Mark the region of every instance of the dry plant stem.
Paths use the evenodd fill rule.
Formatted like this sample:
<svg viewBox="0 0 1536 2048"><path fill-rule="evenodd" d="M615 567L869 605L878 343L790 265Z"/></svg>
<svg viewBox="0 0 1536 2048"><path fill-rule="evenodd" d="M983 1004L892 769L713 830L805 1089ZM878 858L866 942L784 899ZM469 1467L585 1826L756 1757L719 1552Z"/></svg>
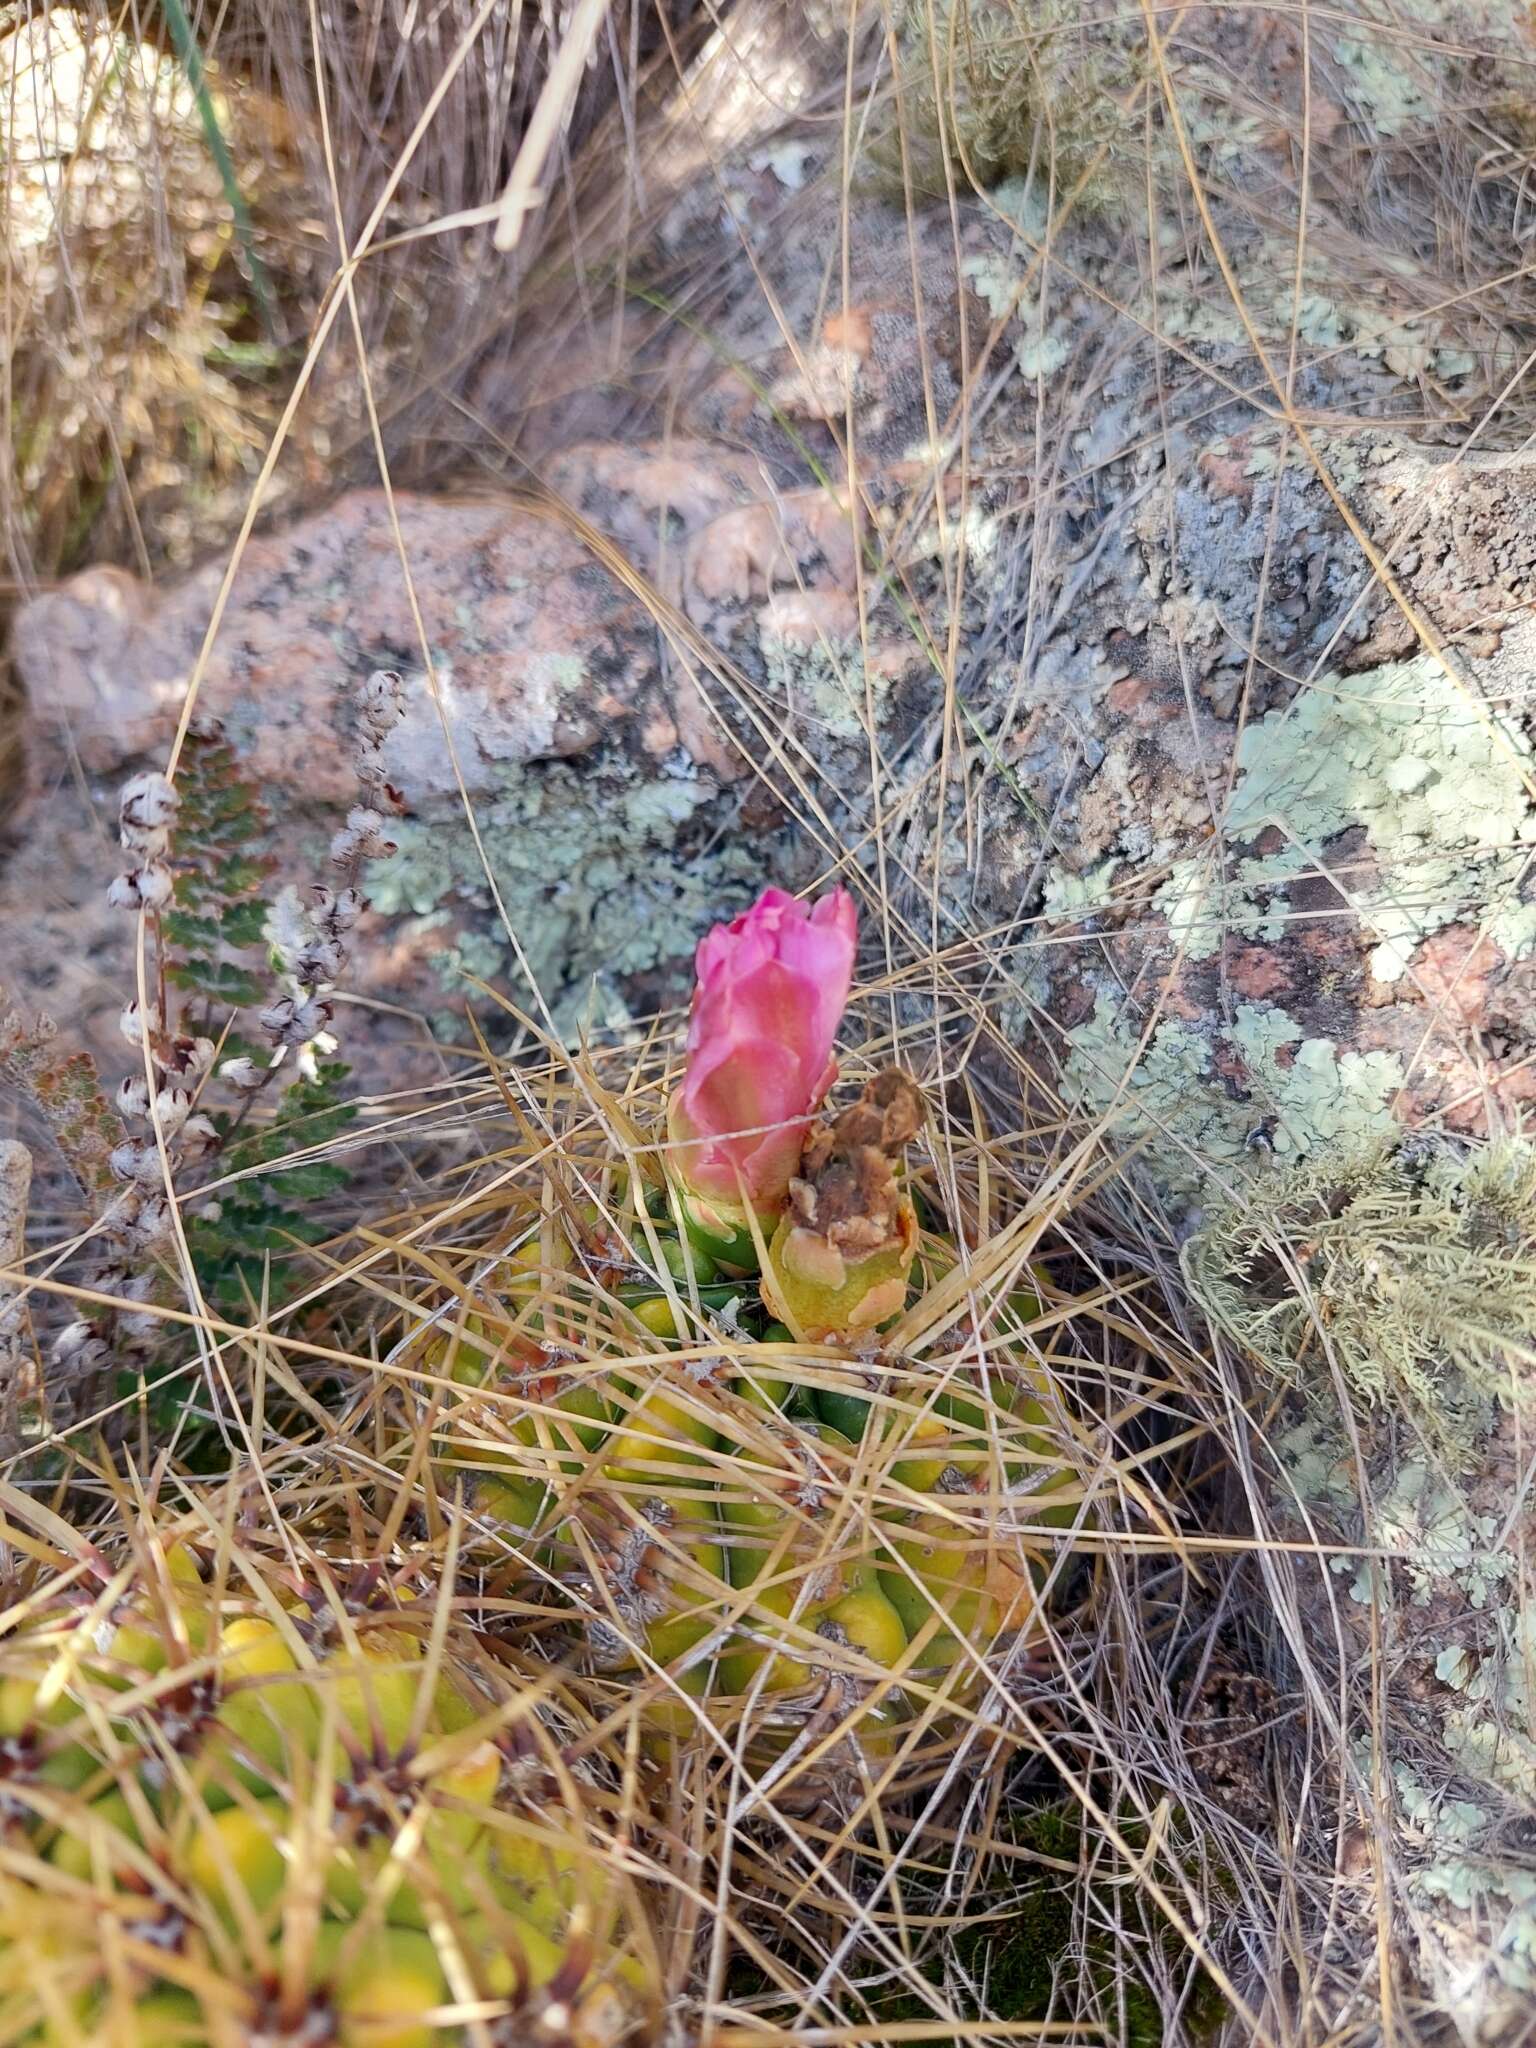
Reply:
<svg viewBox="0 0 1536 2048"><path fill-rule="evenodd" d="M41 1378L31 1351L23 1296L0 1281L0 1449L16 1440L20 1408L42 1392ZM25 1261L28 1206L32 1179L32 1156L29 1147L15 1140L0 1141L0 1270L20 1271Z"/></svg>
<svg viewBox="0 0 1536 2048"><path fill-rule="evenodd" d="M542 202L538 182L558 132L570 112L581 77L609 9L610 0L579 0L515 159L498 212L494 243L499 252L510 253L518 244L527 215Z"/></svg>

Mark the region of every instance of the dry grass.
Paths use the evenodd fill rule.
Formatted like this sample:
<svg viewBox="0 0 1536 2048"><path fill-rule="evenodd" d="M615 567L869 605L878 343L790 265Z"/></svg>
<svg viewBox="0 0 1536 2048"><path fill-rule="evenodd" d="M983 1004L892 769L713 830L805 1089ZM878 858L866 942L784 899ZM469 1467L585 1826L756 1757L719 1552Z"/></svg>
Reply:
<svg viewBox="0 0 1536 2048"><path fill-rule="evenodd" d="M889 1767L829 1773L813 1742L767 1780L740 1728L705 1726L662 1788L642 1768L644 1716L670 1679L572 1681L574 1707L654 1823L679 2029L722 2042L1128 2041L1153 2010L1170 2045L1209 2028L1208 1984L1225 1996L1229 2039L1294 2044L1378 2039L1392 2012L1369 1913L1316 1852L1331 1822L1369 1820L1326 1671L1308 1652L1294 1556L1269 1519L1245 1362L1210 1342L1183 1295L1171 1222L1121 1155L1114 1123L1074 1129L1052 1091L1053 1020L1024 1049L1000 1022L1034 1001L1019 964L1032 933L983 919L964 878L986 856L989 806L1024 712L1015 695L985 735L967 709L976 672L1028 661L1074 598L1069 536L1094 477L1075 451L1125 343L1093 339L1027 425L997 430L1001 325L962 334L960 394L899 532L865 558L861 601L892 585L933 665L929 705L896 761L869 718L867 788L841 788L756 679L732 667L655 591L647 591L667 653L759 752L760 773L824 868L861 891L868 937L853 1060L907 1062L940 1107L921 1177L974 1248L965 1281L923 1295L888 1342L903 1364L892 1412L910 1413L991 1345L1027 1357L1053 1390L1080 1524L1046 1563L1059 1594L1027 1661L965 1699L925 1688ZM227 539L233 563L264 505L323 488L361 454L394 483L496 444L511 463L527 424L499 375L522 334L611 333L619 421L644 415L651 395L623 357L624 262L661 209L676 132L647 111L687 48L615 8L581 106L538 181L547 197L509 271L490 252L491 223L558 37L548 13L451 5L410 36L381 8L337 41L318 18L265 0L203 27L279 322L266 337L219 189L163 57L130 36L122 90L76 62L68 104L99 107L62 188L47 147L7 157L12 199L37 225L7 264L8 432L0 490L18 588L100 553L154 569ZM1058 137L1048 115L977 147L957 95L960 8L868 13L820 40L796 16L777 41L813 78L799 109L845 139L884 123L886 173L911 207L956 207L973 173L1033 166L1050 202L1027 267L1083 286L1113 322L1145 326L1144 302L1071 272L1070 227L1095 207L1146 284L1178 260L1252 346L1215 384L1252 393L1326 479L1316 433L1353 425L1315 391L1332 346L1250 303L1229 247L1239 228L1271 237L1299 281L1316 265L1479 360L1453 398L1427 372L1398 418L1471 445L1524 439L1530 147L1518 120L1468 94L1352 165L1319 139L1349 108L1338 56L1309 8L1265 10L1267 31L1238 35L1239 9L1127 9L1091 34L1114 119ZM657 1018L639 1049L571 1054L525 989L522 1061L484 1060L434 1095L368 1105L367 1135L394 1185L330 1247L295 1303L240 1325L210 1315L189 1269L175 1274L188 1390L177 1448L264 1472L273 1521L301 1539L311 1492L361 1508L381 1556L464 1548L459 1604L487 1635L555 1661L571 1655L572 1603L456 1496L455 1473L487 1453L537 1462L496 1403L448 1384L423 1354L423 1315L450 1325L548 1201L595 1201L632 1265L655 1270L655 1242L621 1200L618 1165L652 1139L680 1020ZM610 1283L583 1274L546 1299L582 1356L639 1388L743 1348L702 1306L678 1298L685 1350L646 1348ZM947 544L926 583L900 543L925 518L959 526L982 486L1031 508L1029 536L974 635L966 551ZM1232 120L1285 131L1263 191L1232 190L1190 139L1182 77L1198 59ZM8 1483L110 1524L122 1479L92 1467L88 1414ZM1043 1888L1070 1894L1054 2002L1010 2016L996 1984ZM666 279L665 302L703 330L767 284L746 242ZM745 6L716 24L692 75L700 108L763 16ZM1234 1662L1239 1680L1216 1739L1258 1760L1246 1788L1212 1758L1204 1714ZM1043 1317L998 1325L999 1307L1039 1256L1050 1274ZM877 506L852 419L828 430L852 499ZM72 44L57 18L9 89L53 80ZM1039 24L1016 12L1004 88L1040 73ZM1317 1784L1307 1838L1290 1839L1279 1788L1297 1766ZM1041 1808L1065 1804L1081 1823L1053 1853L1029 1830ZM1200 344L1156 335L1158 402ZM31 1306L47 1322L57 1245L32 1247ZM714 176L736 140L728 113L692 137ZM991 1962L966 1929L1001 1915ZM1169 430L1155 402L1135 430L1154 443ZM87 13L81 47L123 28ZM1281 90L1297 48L1305 84Z"/></svg>

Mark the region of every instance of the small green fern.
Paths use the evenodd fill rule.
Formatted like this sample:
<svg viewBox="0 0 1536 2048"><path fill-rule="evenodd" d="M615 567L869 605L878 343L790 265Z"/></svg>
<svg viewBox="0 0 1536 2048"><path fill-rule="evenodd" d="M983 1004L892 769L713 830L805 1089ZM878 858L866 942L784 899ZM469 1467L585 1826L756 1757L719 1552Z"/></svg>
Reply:
<svg viewBox="0 0 1536 2048"><path fill-rule="evenodd" d="M275 863L262 849L270 820L231 747L217 735L190 738L180 766L175 905L165 917L165 979L188 996L187 1031L222 1038L222 1057L268 1059L267 1046L245 1038L228 1016L270 1000L274 983L266 934L272 906L267 892ZM329 1234L314 1206L348 1185L346 1169L308 1156L278 1168L285 1159L314 1152L338 1135L358 1113L340 1094L350 1069L340 1061L320 1061L307 1074L295 1071L264 1115L251 1102L234 1111L205 1105L217 1129L218 1199L190 1218L188 1238L204 1297L215 1308L237 1318L256 1300L278 1306L300 1284L295 1252Z"/></svg>

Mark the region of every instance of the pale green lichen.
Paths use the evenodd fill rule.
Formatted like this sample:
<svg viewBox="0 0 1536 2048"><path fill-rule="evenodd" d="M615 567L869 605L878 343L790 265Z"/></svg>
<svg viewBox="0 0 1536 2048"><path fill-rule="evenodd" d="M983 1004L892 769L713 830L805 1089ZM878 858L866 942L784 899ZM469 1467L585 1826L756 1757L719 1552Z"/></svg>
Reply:
<svg viewBox="0 0 1536 2048"><path fill-rule="evenodd" d="M1452 1464L1466 1461L1500 1401L1513 1398L1518 1366L1536 1319L1536 1146L1514 1139L1470 1151L1408 1142L1327 1148L1317 1160L1256 1179L1241 1196L1219 1207L1184 1249L1185 1276L1208 1314L1279 1378L1295 1381L1308 1358L1341 1377L1369 1406L1412 1411L1423 1435ZM1394 1530L1431 1575L1457 1577L1474 1606L1512 1569L1485 1526L1445 1484L1411 1461L1401 1467L1377 1509L1384 1548L1399 1548Z"/></svg>
<svg viewBox="0 0 1536 2048"><path fill-rule="evenodd" d="M1309 1507L1349 1508L1358 1501L1350 1447L1340 1431L1320 1415L1308 1414L1273 1440L1272 1447L1277 1461L1286 1474L1298 1501Z"/></svg>
<svg viewBox="0 0 1536 2048"><path fill-rule="evenodd" d="M1319 465L1337 488L1348 493L1358 488L1371 464L1388 461L1394 449L1387 441L1374 445L1361 435L1347 436L1332 434L1322 428L1313 428L1308 435L1309 447L1304 448L1289 428L1258 429L1245 440L1246 456L1244 475L1258 479L1276 478L1286 471L1316 475Z"/></svg>
<svg viewBox="0 0 1536 2048"><path fill-rule="evenodd" d="M872 717L877 725L892 682L889 675L868 668L857 640L818 641L809 645L764 631L760 637L766 687L785 702L797 725L824 731L839 739L857 739L866 734Z"/></svg>
<svg viewBox="0 0 1536 2048"><path fill-rule="evenodd" d="M1376 35L1338 36L1332 43L1332 55L1340 68L1341 78L1368 129L1377 136L1398 136L1429 121L1434 111L1421 46L1417 39Z"/></svg>
<svg viewBox="0 0 1536 2048"><path fill-rule="evenodd" d="M1346 1580L1347 1599L1329 1601L1347 1682L1381 1667L1387 1689L1370 1700L1370 1734L1350 1743L1359 1785L1381 1835L1396 1899L1411 1910L1425 1983L1451 1998L1471 2040L1522 2039L1536 1982L1536 1872L1522 1852L1523 1830L1536 1801L1536 1606L1528 1576L1529 1333L1536 1321L1536 1146L1516 1136L1474 1146L1418 1135L1260 1175L1211 1214L1183 1250L1190 1295L1256 1367L1255 1413L1272 1414L1280 1387L1288 1426L1268 1438L1284 1493L1287 1481L1308 1513L1280 1519L1323 1546L1330 1570Z"/></svg>
<svg viewBox="0 0 1536 2048"><path fill-rule="evenodd" d="M1038 287L1044 274L1038 252L1045 246L1049 230L1049 204L1041 179L1016 177L1004 181L991 195L991 203L1018 231L1007 253L991 252L963 259L961 269L995 321L1007 319L1017 365L1027 379L1038 382L1054 375L1070 359L1070 333L1066 321L1049 316L1046 298Z"/></svg>
<svg viewBox="0 0 1536 2048"><path fill-rule="evenodd" d="M1341 1051L1328 1040L1310 1037L1285 1011L1268 1004L1239 1004L1228 1037L1248 1068L1250 1099L1236 1100L1216 1072L1210 1038L1175 1018L1160 1024L1142 1050L1128 1087L1120 1087L1140 1038L1133 1016L1101 991L1092 1017L1069 1034L1065 1079L1078 1108L1116 1116L1116 1138L1160 1138L1157 1173L1166 1187L1187 1191L1199 1186L1203 1170L1244 1160L1256 1121L1271 1121L1270 1144L1282 1156L1369 1138L1394 1128L1388 1102L1405 1078L1400 1062L1390 1053Z"/></svg>
<svg viewBox="0 0 1536 2048"><path fill-rule="evenodd" d="M1047 380L1070 359L1071 343L1066 322L1048 320L1045 303L1039 293L1023 282L1027 272L1027 257L1011 262L1003 256L990 254L964 259L962 271L987 306L994 320L1009 319L1015 359L1022 374L1031 381Z"/></svg>
<svg viewBox="0 0 1536 2048"><path fill-rule="evenodd" d="M1297 288L1294 247L1287 239L1265 235L1240 254L1241 310L1222 279L1187 273L1173 263L1160 273L1156 291L1143 305L1140 316L1171 340L1230 349L1251 348L1253 334L1270 346L1288 345L1293 332L1301 348L1331 355L1349 354L1363 363L1374 363L1407 380L1429 373L1445 382L1470 374L1477 362L1460 341L1449 313L1384 313L1378 306L1351 298L1336 267L1309 264ZM1358 478L1347 443L1335 436L1339 473L1335 479L1347 487Z"/></svg>
<svg viewBox="0 0 1536 2048"><path fill-rule="evenodd" d="M1440 1581L1456 1581L1475 1610L1481 1610L1512 1575L1515 1560L1496 1546L1498 1518L1473 1513L1454 1485L1419 1461L1408 1461L1397 1470L1388 1489L1376 1503L1370 1526L1376 1546L1393 1554L1403 1565L1413 1606L1427 1606ZM1355 1598L1365 1600L1374 1596L1357 1580ZM1361 1580L1374 1573L1368 1566Z"/></svg>
<svg viewBox="0 0 1536 2048"><path fill-rule="evenodd" d="M625 977L683 961L708 923L744 899L756 876L757 862L733 839L681 854L677 846L715 795L709 783L685 776L644 778L625 756L575 770L561 763L507 769L501 790L476 804L476 818L486 857L522 951L560 1030L570 1037L595 1013L603 1023L622 1023L626 1015L620 985ZM370 870L367 892L375 909L405 919L404 938L445 931L436 971L448 993L470 976L507 986L515 1002L526 1007L530 998L467 823L403 823L395 829L399 851Z"/></svg>
<svg viewBox="0 0 1536 2048"><path fill-rule="evenodd" d="M1443 1716L1447 1747L1461 1769L1528 1802L1536 1801L1536 1609L1527 1603L1512 1607L1506 1602L1490 1617L1493 1625L1474 1656L1460 1650L1458 1661L1443 1668L1437 1661L1437 1674L1459 1697ZM1515 1561L1507 1562L1512 1575Z"/></svg>
<svg viewBox="0 0 1536 2048"><path fill-rule="evenodd" d="M1397 1760L1391 1770L1398 1809L1422 1860L1408 1875L1409 1890L1434 1913L1446 1905L1475 1918L1488 1930L1487 1958L1504 1983L1520 1993L1536 1990L1536 1873L1522 1867L1507 1853L1495 1854L1496 1816L1484 1806L1432 1789L1409 1763ZM1370 1756L1361 1746L1355 1756L1363 1776L1369 1772Z"/></svg>
<svg viewBox="0 0 1536 2048"><path fill-rule="evenodd" d="M1322 873L1378 940L1369 960L1377 981L1394 982L1403 975L1418 943L1455 922L1469 921L1515 959L1536 948L1536 904L1522 901L1522 882L1536 833L1531 742L1504 709L1484 702L1431 657L1419 657L1349 678L1329 676L1303 690L1291 705L1247 726L1236 751L1238 773L1224 824L1229 846L1250 843L1271 828L1284 840L1275 852L1230 860L1225 876L1210 857L1178 863L1156 899L1181 947L1195 960L1212 956L1228 931L1273 941L1284 927L1286 889L1299 875ZM1366 834L1370 861L1329 858L1329 844L1353 828Z"/></svg>
<svg viewBox="0 0 1536 2048"><path fill-rule="evenodd" d="M1406 1763L1394 1764L1393 1777L1403 1816L1418 1829L1464 1848L1474 1845L1489 1827L1492 1817L1488 1809L1473 1802L1436 1796ZM1370 1770L1369 1751L1357 1751L1357 1762L1364 1773Z"/></svg>
<svg viewBox="0 0 1536 2048"><path fill-rule="evenodd" d="M1042 912L1047 924L1076 923L1103 912L1110 905L1112 879L1120 864L1118 857L1112 857L1081 873L1054 867L1045 878Z"/></svg>

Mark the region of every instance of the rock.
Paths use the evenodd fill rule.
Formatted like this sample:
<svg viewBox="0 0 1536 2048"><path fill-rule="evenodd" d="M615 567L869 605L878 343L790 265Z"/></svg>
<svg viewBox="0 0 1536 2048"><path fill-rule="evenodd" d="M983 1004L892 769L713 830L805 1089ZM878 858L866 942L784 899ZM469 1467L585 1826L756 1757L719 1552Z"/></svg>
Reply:
<svg viewBox="0 0 1536 2048"><path fill-rule="evenodd" d="M1484 1132L1530 1099L1536 936L1536 760L1528 679L1536 638L1528 613L1529 465L1464 458L1439 486L1433 457L1381 440L1350 496L1366 531L1387 539L1410 477L1417 528L1430 529L1437 505L1480 505L1500 493L1502 543L1496 564L1442 545L1402 570L1410 604L1448 639L1476 610L1479 646L1377 661L1394 607L1377 595L1359 605L1350 663L1299 686L1286 678L1282 646L1245 688L1242 667L1230 671L1247 717L1239 735L1228 718L1236 701L1187 689L1192 643L1169 629L1167 600L1141 633L1114 636L1081 703L1098 745L1058 803L1072 859L1046 871L1042 925L1057 943L1038 957L1034 999L1063 1026L1060 1043L1071 1092L1085 1109L1114 1109L1119 1138L1160 1133L1157 1170L1166 1194L1188 1201L1213 1169L1225 1174L1258 1156L1301 1156L1321 1143L1436 1118L1453 1131ZM1324 546L1338 597L1303 630L1323 634L1349 583L1366 590L1366 561L1335 520ZM1303 505L1291 533L1329 534L1330 522ZM1186 656L1182 663L1162 659L1163 632ZM1133 1086L1119 1087L1137 1046Z"/></svg>
<svg viewBox="0 0 1536 2048"><path fill-rule="evenodd" d="M555 518L488 496L479 500L396 494L399 541L384 492L350 492L327 511L247 548L198 691L197 712L218 719L269 796L308 806L346 806L355 788L352 761L356 687L374 667L398 668L408 677L408 716L387 744L388 764L408 813L465 790L475 796L494 788L505 767L581 754L603 737L627 739L631 722L640 743L661 702L653 623L641 602L593 561L590 550ZM22 610L13 634L17 661L34 703L73 732L85 766L96 773L168 749L218 596L223 566L215 563L159 596L114 570L87 571ZM433 656L435 693L425 672L415 606Z"/></svg>
<svg viewBox="0 0 1536 2048"><path fill-rule="evenodd" d="M663 446L584 445L551 460L541 496L395 494L363 490L246 549L201 678L196 713L217 719L272 814L278 883L323 877L325 843L357 795L353 761L359 684L379 666L404 674L408 712L385 746L400 851L369 880L379 923L356 953L362 978L349 992L433 1015L464 999L466 974L487 978L530 1007L519 950L562 1029L574 1028L597 983L597 1018L622 1018L625 988L670 996L701 929L755 885L765 859L734 829L746 759L727 711L732 693L707 678L715 646L750 642L762 623L804 636L856 629L855 550L848 508L833 491L776 489L759 460L708 444L675 440ZM133 765L166 756L219 594L218 563L162 591L111 568L85 571L19 612L12 645L31 705L32 798L16 820L17 845L0 884L0 923L12 939L8 976L17 999L71 1011L95 1049L116 1059L115 1016L130 980L128 927L102 907L114 856L103 831L83 835L73 762L87 774L91 807L111 821L115 781ZM421 656L416 606L432 653L431 677Z"/></svg>

